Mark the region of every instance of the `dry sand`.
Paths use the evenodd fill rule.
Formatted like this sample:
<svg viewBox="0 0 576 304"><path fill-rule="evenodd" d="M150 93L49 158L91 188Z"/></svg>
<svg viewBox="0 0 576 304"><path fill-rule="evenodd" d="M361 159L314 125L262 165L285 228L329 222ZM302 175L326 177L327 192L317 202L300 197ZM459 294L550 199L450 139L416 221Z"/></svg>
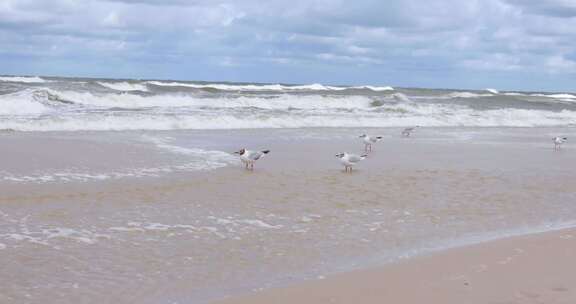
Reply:
<svg viewBox="0 0 576 304"><path fill-rule="evenodd" d="M544 303L548 304L559 303L576 304L576 229L563 230L504 239L450 250L407 260L380 268L335 275L327 278L311 281L285 288L268 290L243 297L233 298L218 302L218 304L301 303L435 303L451 304L478 303L511 304Z"/></svg>

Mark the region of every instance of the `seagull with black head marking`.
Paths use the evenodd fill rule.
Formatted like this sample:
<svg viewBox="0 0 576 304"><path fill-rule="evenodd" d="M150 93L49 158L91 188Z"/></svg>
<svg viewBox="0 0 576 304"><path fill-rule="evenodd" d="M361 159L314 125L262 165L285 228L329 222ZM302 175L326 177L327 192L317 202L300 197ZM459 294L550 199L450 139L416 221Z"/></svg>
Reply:
<svg viewBox="0 0 576 304"><path fill-rule="evenodd" d="M565 143L568 139L567 137L555 137L553 138L554 146L554 150L558 150L561 149L561 145Z"/></svg>
<svg viewBox="0 0 576 304"><path fill-rule="evenodd" d="M345 172L352 172L352 167L360 162L360 161L364 160L367 156L366 154L362 155L351 154L346 152L342 153L340 153L335 155L345 167Z"/></svg>
<svg viewBox="0 0 576 304"><path fill-rule="evenodd" d="M253 170L254 168L254 164L255 162L263 157L271 151L269 150L254 151L243 148L238 151L233 153L239 155L242 162L247 170Z"/></svg>
<svg viewBox="0 0 576 304"><path fill-rule="evenodd" d="M365 145L365 152L373 151L372 150L372 144L373 144L379 141L384 137L380 136L371 136L364 134L363 134L358 137L361 138L362 138Z"/></svg>

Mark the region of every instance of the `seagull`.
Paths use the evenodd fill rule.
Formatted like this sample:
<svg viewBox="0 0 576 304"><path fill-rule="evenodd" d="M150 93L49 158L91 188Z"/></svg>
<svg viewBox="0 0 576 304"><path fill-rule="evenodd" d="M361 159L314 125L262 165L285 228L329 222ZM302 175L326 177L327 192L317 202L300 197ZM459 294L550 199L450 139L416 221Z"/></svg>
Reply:
<svg viewBox="0 0 576 304"><path fill-rule="evenodd" d="M233 153L235 154L239 154L240 156L240 160L245 164L245 168L249 170L253 170L255 161L259 160L261 158L266 154L268 154L271 150L253 151L249 150L242 148L242 149L236 152Z"/></svg>
<svg viewBox="0 0 576 304"><path fill-rule="evenodd" d="M381 140L384 137L380 136L371 136L364 134L358 137L363 138L363 140L365 144L365 152L372 151L372 144L377 142Z"/></svg>
<svg viewBox="0 0 576 304"><path fill-rule="evenodd" d="M336 158L337 156L339 158L341 163L345 166L345 171L348 172L348 171L352 172L352 167L358 163L366 158L368 156L365 154L360 156L355 154L350 154L345 152L343 153L336 154Z"/></svg>
<svg viewBox="0 0 576 304"><path fill-rule="evenodd" d="M566 142L569 139L566 137L556 137L554 138L553 139L554 145L554 149L557 150L559 150L560 149L562 144Z"/></svg>
<svg viewBox="0 0 576 304"><path fill-rule="evenodd" d="M410 137L411 133L417 128L420 126L414 126L416 127L412 127L406 128L404 129L401 134L405 137Z"/></svg>

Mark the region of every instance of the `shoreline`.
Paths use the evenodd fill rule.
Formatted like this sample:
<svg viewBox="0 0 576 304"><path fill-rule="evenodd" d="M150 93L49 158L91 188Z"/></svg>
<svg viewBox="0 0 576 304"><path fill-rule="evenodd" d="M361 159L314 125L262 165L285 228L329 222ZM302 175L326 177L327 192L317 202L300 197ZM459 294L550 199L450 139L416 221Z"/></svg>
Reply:
<svg viewBox="0 0 576 304"><path fill-rule="evenodd" d="M21 136L16 133L2 138L7 147L2 162L6 171L24 182L0 182L0 226L0 268L5 269L7 283L0 292L9 304L23 301L73 303L86 299L103 302L176 303L204 303L229 295L237 295L260 287L279 287L329 274L381 265L394 259L512 234L523 234L573 222L576 177L570 165L576 163L576 156L570 146L560 152L554 152L548 139L551 129L508 130L462 129L421 129L413 139L400 138L396 129L374 129L369 132L385 136L367 159L351 173L346 173L333 154L340 151L357 152L364 147L357 137L363 130L345 129L188 132L132 132L85 134L34 134ZM254 171L245 171L238 160L225 153L243 148L270 149L272 154L258 162ZM153 173L142 177L110 178L125 172ZM193 169L205 163L213 167L227 163L225 168L202 171ZM48 182L28 181L27 177L54 177ZM82 180L69 178L83 174L104 178ZM37 267L29 267L28 258L33 258Z"/></svg>
<svg viewBox="0 0 576 304"><path fill-rule="evenodd" d="M576 255L576 227L567 228L507 237L436 251L383 265L364 269L318 277L317 279L298 282L286 287L258 290L245 295L234 296L210 302L211 304L308 303L359 303L363 304L388 302L397 303L423 303L427 302L442 303L574 303L576 296L576 274L570 266Z"/></svg>

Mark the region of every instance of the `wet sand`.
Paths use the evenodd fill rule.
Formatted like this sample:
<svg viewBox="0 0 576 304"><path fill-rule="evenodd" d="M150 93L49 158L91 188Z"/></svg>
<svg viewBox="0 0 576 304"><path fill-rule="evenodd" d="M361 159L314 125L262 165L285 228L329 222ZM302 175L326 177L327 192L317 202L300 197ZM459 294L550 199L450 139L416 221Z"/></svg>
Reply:
<svg viewBox="0 0 576 304"><path fill-rule="evenodd" d="M492 239L553 229L574 223L576 192L576 155L569 145L559 152L553 152L549 135L563 131L550 129L450 129L422 130L412 139L399 138L397 129L369 130L385 136L366 160L350 174L345 174L334 155L340 151L358 152L363 149L356 129L330 129L326 130L256 130L209 132L154 132L21 134L13 133L0 138L0 145L9 146L2 177L10 176L0 182L0 266L1 272L0 299L7 303L201 303L262 288L279 287L329 274L373 267L436 251ZM186 154L195 146L208 150L233 151L244 146L272 149L270 156L258 162L253 172L245 171L239 162L214 170L196 170L200 153ZM86 174L102 175L106 178L60 178L63 173ZM141 136L160 138L161 146L130 140ZM153 172L116 178L111 172Z"/></svg>
<svg viewBox="0 0 576 304"><path fill-rule="evenodd" d="M414 304L418 303L471 304L499 303L516 304L538 303L555 304L565 304L576 303L576 269L573 262L576 257L576 228L505 239L449 250L426 256L414 258L378 268L331 276L284 288L258 292L253 295L214 302L220 304L266 303L270 304L293 303L399 303Z"/></svg>

